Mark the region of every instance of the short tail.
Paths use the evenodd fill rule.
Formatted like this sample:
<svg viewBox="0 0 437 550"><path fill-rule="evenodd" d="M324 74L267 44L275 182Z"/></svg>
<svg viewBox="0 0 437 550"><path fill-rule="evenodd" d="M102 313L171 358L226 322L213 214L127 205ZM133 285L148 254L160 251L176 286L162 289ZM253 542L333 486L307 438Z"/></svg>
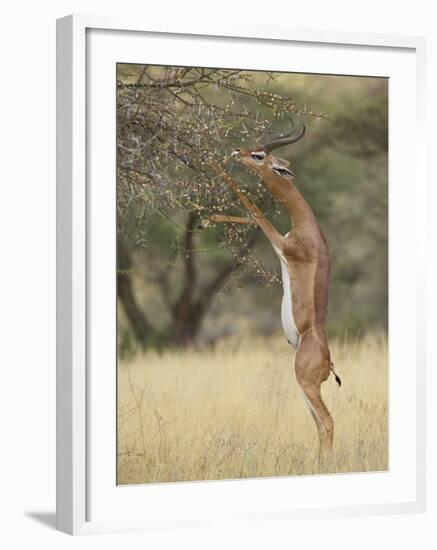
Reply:
<svg viewBox="0 0 437 550"><path fill-rule="evenodd" d="M334 369L334 363L332 362L330 362L330 369L332 373L334 376L335 380L337 383L340 388L342 384L340 377L336 374L336 373Z"/></svg>

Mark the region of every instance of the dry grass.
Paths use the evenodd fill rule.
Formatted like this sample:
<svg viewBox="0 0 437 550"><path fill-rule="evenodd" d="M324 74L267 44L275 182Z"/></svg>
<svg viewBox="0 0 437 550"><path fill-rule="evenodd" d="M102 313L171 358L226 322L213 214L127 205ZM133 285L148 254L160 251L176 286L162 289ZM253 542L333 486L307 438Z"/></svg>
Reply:
<svg viewBox="0 0 437 550"><path fill-rule="evenodd" d="M292 351L282 337L268 339L228 340L214 350L158 353L149 352L119 364L118 457L118 484L294 475L317 473L317 438L314 424L306 409L294 376ZM339 389L331 376L323 386L324 398L333 415L336 426L333 471L338 472L378 471L387 469L388 434L387 404L387 343L385 335L370 335L357 342L331 342L331 349L336 369L344 383Z"/></svg>

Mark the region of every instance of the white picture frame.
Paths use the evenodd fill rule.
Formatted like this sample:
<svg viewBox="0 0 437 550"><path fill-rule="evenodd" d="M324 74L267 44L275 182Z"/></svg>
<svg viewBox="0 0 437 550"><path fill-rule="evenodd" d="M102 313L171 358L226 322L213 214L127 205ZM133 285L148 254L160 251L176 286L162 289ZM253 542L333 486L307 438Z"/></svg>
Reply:
<svg viewBox="0 0 437 550"><path fill-rule="evenodd" d="M419 37L344 33L278 28L248 28L233 25L228 28L180 28L115 18L75 15L58 20L57 27L57 529L71 534L163 527L203 525L224 521L247 521L380 514L425 511L426 502L425 304L425 255L422 243L415 237L423 221L419 213L425 210L424 111L425 40ZM411 431L414 437L409 468L411 482L403 497L395 495L387 481L387 499L373 502L371 495L361 503L358 496L351 504L328 505L321 497L320 506L307 507L304 498L289 505L280 502L280 486L288 482L284 478L263 483L261 493L265 495L265 504L249 509L248 505L260 491L259 481L169 484L164 486L154 485L146 496L138 496L144 487L125 488L117 493L103 487L111 477L112 459L108 457L108 466L92 445L94 439L99 437L99 446L106 451L114 442L115 420L110 417L104 430L101 417L93 411L97 378L102 396L105 391L107 410L112 411L114 392L110 390L112 379L102 380L98 365L100 361L98 344L99 334L94 330L99 301L93 304L95 290L90 255L95 237L94 219L107 213L109 222L115 207L109 194L96 211L95 191L91 184L97 162L91 161L95 132L101 132L102 150L112 145L104 137L114 129L115 113L105 129L93 124L94 135L86 132L94 104L89 86L96 66L91 55L104 48L108 68L119 54L122 62L139 62L132 57L138 40L148 36L163 43L170 40L220 40L265 48L280 45L311 45L317 48L336 48L345 55L338 57L343 74L351 74L346 53L352 48L370 52L393 52L409 77L414 104L409 106L413 113L406 123L413 125L416 136L415 162L408 169L408 176L413 178L416 200L415 231L409 237L415 248L416 258L411 272L406 266L398 276L407 284L415 284L414 300L408 306L415 316L413 344L391 342L391 360L396 357L396 346L404 345L415 364L415 374L409 386L415 411ZM346 476L293 480L294 485L331 488L337 483L345 488L352 481ZM138 513L119 515L115 506L90 515L91 504L112 501L118 499L125 509L131 499ZM391 189L390 198L396 206L393 222L402 234L400 220L406 204ZM116 35L130 36L126 50L117 50ZM92 38L94 31L106 33L105 48ZM176 53L161 50L162 64L170 63ZM207 503L213 496L220 503L209 511ZM111 251L101 264L107 267L114 260ZM382 482L369 476L364 483L371 486ZM402 176L391 161L389 174ZM228 515L225 509L230 497L235 504ZM97 461L103 476L95 483ZM102 292L114 290L110 279ZM173 502L175 506L166 514L166 502ZM267 503L278 495L278 507ZM110 96L107 102L102 98L101 104L111 109ZM398 152L406 145L399 135ZM109 72L98 77L103 86ZM108 353L115 354L115 346L108 345ZM232 496L228 489L232 482L236 488ZM391 133L398 122L392 119L390 127ZM107 162L113 170L113 159ZM195 501L203 502L196 508Z"/></svg>

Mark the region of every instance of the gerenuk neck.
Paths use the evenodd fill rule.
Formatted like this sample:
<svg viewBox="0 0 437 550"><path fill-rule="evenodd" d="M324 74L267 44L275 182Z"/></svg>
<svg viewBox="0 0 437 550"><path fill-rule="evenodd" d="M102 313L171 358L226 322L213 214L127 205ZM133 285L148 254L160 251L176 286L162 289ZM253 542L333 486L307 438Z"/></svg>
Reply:
<svg viewBox="0 0 437 550"><path fill-rule="evenodd" d="M305 225L313 225L317 226L317 222L314 214L311 208L293 182L288 179L285 183L283 177L270 174L263 174L262 179L270 191L276 198L280 202L284 205L290 216L293 228Z"/></svg>

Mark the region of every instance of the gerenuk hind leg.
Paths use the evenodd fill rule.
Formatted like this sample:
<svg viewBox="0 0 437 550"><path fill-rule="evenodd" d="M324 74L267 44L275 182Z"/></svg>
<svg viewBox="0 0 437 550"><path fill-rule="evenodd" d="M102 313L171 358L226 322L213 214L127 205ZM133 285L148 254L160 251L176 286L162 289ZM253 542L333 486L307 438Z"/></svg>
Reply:
<svg viewBox="0 0 437 550"><path fill-rule="evenodd" d="M328 353L323 350L318 342L310 338L302 340L297 351L295 361L295 370L297 380L303 392L304 398L316 426L319 439L319 453L318 462L319 472L329 471L332 459L334 424L332 417L327 408L322 398L321 391L321 384L328 378L331 371Z"/></svg>

